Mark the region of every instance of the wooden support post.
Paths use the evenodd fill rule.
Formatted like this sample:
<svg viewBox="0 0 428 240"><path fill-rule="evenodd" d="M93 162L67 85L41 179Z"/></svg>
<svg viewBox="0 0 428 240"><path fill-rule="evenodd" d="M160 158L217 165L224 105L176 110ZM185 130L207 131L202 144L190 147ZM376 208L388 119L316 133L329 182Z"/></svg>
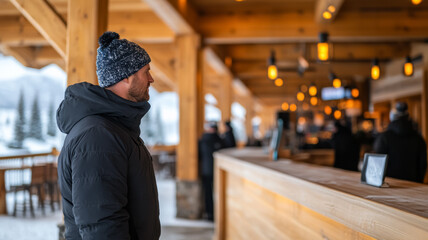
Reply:
<svg viewBox="0 0 428 240"><path fill-rule="evenodd" d="M179 99L179 123L180 141L177 150L177 176L178 180L194 181L198 179L198 153L197 144L198 138L197 134L198 118L197 110L198 108L198 85L197 77L198 51L199 43L200 39L198 35L194 34L183 35L177 36L177 69L176 73Z"/></svg>
<svg viewBox="0 0 428 240"><path fill-rule="evenodd" d="M70 85L81 82L88 82L94 84L98 84L96 73L96 57L98 45L98 38L107 30L108 4L108 0L95 0L91 1L83 0L74 0L72 1L68 1L68 20L67 43L67 77L68 85Z"/></svg>
<svg viewBox="0 0 428 240"><path fill-rule="evenodd" d="M254 102L252 96L247 96L246 98L246 102L245 106L246 110L246 122L245 122L247 138L251 138L253 137L252 120L253 116L254 118Z"/></svg>
<svg viewBox="0 0 428 240"><path fill-rule="evenodd" d="M7 214L6 201L6 197L5 180L5 172L4 170L0 170L0 205L0 215L5 214Z"/></svg>

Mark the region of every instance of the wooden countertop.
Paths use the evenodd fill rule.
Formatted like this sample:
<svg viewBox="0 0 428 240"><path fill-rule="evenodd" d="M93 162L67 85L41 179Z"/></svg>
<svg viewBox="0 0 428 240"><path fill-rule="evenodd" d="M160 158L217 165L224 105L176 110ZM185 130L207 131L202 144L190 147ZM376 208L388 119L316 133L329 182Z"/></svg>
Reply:
<svg viewBox="0 0 428 240"><path fill-rule="evenodd" d="M391 231L388 236L397 236L397 239L403 239L409 231L413 231L416 236L426 236L428 229L428 185L389 178L384 179L390 186L386 188L377 188L360 183L361 173L304 163L283 159L274 162L269 159L267 154L260 148L246 148L242 149L228 149L215 153L217 167L254 182L265 188L291 199L337 221L360 231L373 234L372 230L381 231ZM385 236L383 232L378 236Z"/></svg>

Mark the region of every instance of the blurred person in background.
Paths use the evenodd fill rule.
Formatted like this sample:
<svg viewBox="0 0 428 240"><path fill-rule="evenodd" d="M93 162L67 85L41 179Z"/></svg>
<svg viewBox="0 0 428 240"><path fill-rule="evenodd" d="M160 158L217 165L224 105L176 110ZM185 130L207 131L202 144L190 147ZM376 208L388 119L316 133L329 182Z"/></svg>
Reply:
<svg viewBox="0 0 428 240"><path fill-rule="evenodd" d="M335 156L334 167L352 171L358 171L359 155L359 151L360 147L359 144L349 128L343 125L339 121L335 121L335 132L332 138L332 144L335 152Z"/></svg>
<svg viewBox="0 0 428 240"><path fill-rule="evenodd" d="M222 137L223 143L223 147L226 148L231 148L236 147L236 142L235 137L233 131L233 127L232 129L231 123L230 121L226 121L225 124L226 130Z"/></svg>
<svg viewBox="0 0 428 240"><path fill-rule="evenodd" d="M202 184L204 196L205 210L205 216L208 220L213 221L214 219L213 187L214 171L214 160L213 153L219 150L223 147L222 140L218 134L218 130L217 123L211 122L212 123L206 124L205 131L202 136L198 143L198 151L200 167L200 172L202 179Z"/></svg>
<svg viewBox="0 0 428 240"><path fill-rule="evenodd" d="M386 176L406 180L423 183L427 165L427 154L426 143L422 136L415 130L414 123L410 118L408 112L408 105L404 102L397 102L395 109L391 110L390 117L391 121L386 131L379 135L374 144L374 152L382 154L387 154L388 158L386 172Z"/></svg>

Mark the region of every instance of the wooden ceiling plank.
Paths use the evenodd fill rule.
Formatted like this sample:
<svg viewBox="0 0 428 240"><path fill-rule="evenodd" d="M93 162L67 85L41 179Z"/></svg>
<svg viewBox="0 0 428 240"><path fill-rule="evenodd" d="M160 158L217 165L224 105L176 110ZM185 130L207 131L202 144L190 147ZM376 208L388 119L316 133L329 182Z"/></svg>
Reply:
<svg viewBox="0 0 428 240"><path fill-rule="evenodd" d="M422 9L419 11L415 11L410 14L404 10L397 12L346 12L346 14L341 14L339 19L328 25L318 25L313 23L313 11L309 11L290 13L262 14L237 14L233 15L223 14L204 15L200 17L199 31L205 38L205 43L209 44L266 43L309 42L317 42L319 32L329 32L329 42L388 42L401 41L422 40L427 37L426 29L428 29L428 10Z"/></svg>
<svg viewBox="0 0 428 240"><path fill-rule="evenodd" d="M54 48L61 56L61 57L65 58L66 54L66 44L67 28L65 23L61 17L55 11L45 0L10 0L11 2L27 19Z"/></svg>

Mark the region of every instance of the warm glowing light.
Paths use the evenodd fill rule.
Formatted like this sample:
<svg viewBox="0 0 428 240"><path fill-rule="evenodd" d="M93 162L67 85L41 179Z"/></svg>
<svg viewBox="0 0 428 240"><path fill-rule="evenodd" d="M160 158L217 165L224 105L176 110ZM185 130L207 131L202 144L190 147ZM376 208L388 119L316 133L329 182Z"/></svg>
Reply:
<svg viewBox="0 0 428 240"><path fill-rule="evenodd" d="M283 80L281 78L277 78L274 82L275 85L279 87L283 85Z"/></svg>
<svg viewBox="0 0 428 240"><path fill-rule="evenodd" d="M415 5L417 5L421 3L423 1L421 0L412 0L412 3Z"/></svg>
<svg viewBox="0 0 428 240"><path fill-rule="evenodd" d="M328 12L329 10L332 14L333 13L337 10L336 9L333 5L329 5L328 8Z"/></svg>
<svg viewBox="0 0 428 240"><path fill-rule="evenodd" d="M309 110L309 104L305 103L302 104L302 109L305 111Z"/></svg>
<svg viewBox="0 0 428 240"><path fill-rule="evenodd" d="M412 76L413 74L413 63L411 62L406 62L404 65L404 72L405 76Z"/></svg>
<svg viewBox="0 0 428 240"><path fill-rule="evenodd" d="M323 18L328 20L332 18L332 14L330 12L326 11L324 11L322 15L323 15Z"/></svg>
<svg viewBox="0 0 428 240"><path fill-rule="evenodd" d="M357 98L359 97L359 90L356 88L355 88L351 90L351 93L352 97Z"/></svg>
<svg viewBox="0 0 428 240"><path fill-rule="evenodd" d="M306 118L304 117L299 117L298 120L298 124L300 125L304 125L306 122Z"/></svg>
<svg viewBox="0 0 428 240"><path fill-rule="evenodd" d="M324 111L326 115L330 115L332 112L332 108L329 106L325 106Z"/></svg>
<svg viewBox="0 0 428 240"><path fill-rule="evenodd" d="M338 88L341 87L341 80L338 78L336 78L334 79L332 84L334 88Z"/></svg>
<svg viewBox="0 0 428 240"><path fill-rule="evenodd" d="M316 105L318 104L318 98L316 97L311 97L310 101L311 105L315 106Z"/></svg>
<svg viewBox="0 0 428 240"><path fill-rule="evenodd" d="M268 68L268 75L269 79L273 80L277 78L278 74L277 67L274 65L270 65Z"/></svg>
<svg viewBox="0 0 428 240"><path fill-rule="evenodd" d="M380 69L378 65L373 65L371 69L371 78L374 80L378 80L380 76Z"/></svg>
<svg viewBox="0 0 428 240"><path fill-rule="evenodd" d="M294 112L295 110L296 112L297 108L296 104L291 104L290 107L290 111Z"/></svg>
<svg viewBox="0 0 428 240"><path fill-rule="evenodd" d="M244 0L234 0L237 2L242 2L246 0Z"/></svg>
<svg viewBox="0 0 428 240"><path fill-rule="evenodd" d="M296 98L297 96L297 100L299 101L303 101L305 98L305 97L304 93L300 92L298 92Z"/></svg>
<svg viewBox="0 0 428 240"><path fill-rule="evenodd" d="M284 102L281 106L281 107L283 111L287 111L289 108L289 104L286 102Z"/></svg>
<svg viewBox="0 0 428 240"><path fill-rule="evenodd" d="M317 94L317 90L316 86L310 86L309 89L309 95L311 96L315 96Z"/></svg>
<svg viewBox="0 0 428 240"><path fill-rule="evenodd" d="M306 85L301 85L300 89L302 93L303 91L303 93L307 92L308 88Z"/></svg>
<svg viewBox="0 0 428 240"><path fill-rule="evenodd" d="M321 42L317 44L318 52L318 59L322 61L324 61L328 60L329 56L328 51L329 53L329 50L328 43L324 42Z"/></svg>
<svg viewBox="0 0 428 240"><path fill-rule="evenodd" d="M334 113L334 118L336 119L340 119L342 115L341 111L339 110L335 110Z"/></svg>

